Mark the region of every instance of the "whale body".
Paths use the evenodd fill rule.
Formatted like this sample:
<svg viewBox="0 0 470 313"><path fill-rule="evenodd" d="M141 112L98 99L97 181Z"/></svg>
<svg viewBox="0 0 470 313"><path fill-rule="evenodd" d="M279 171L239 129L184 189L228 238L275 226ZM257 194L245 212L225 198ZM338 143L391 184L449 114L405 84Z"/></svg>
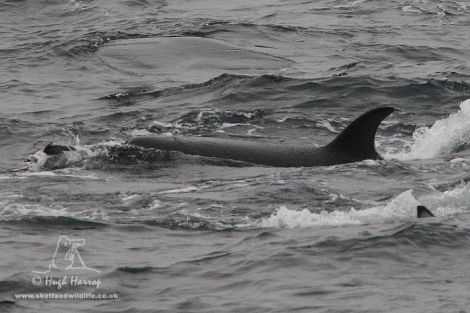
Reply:
<svg viewBox="0 0 470 313"><path fill-rule="evenodd" d="M181 152L185 154L219 158L277 167L301 167L324 166L356 162L368 159L377 160L381 158L375 149L375 135L380 122L395 110L390 107L380 107L371 110L358 117L341 133L330 143L321 147L314 147L261 143L257 142L205 137L171 136L154 135L150 136L139 136L130 138L126 143L136 146L161 150Z"/></svg>

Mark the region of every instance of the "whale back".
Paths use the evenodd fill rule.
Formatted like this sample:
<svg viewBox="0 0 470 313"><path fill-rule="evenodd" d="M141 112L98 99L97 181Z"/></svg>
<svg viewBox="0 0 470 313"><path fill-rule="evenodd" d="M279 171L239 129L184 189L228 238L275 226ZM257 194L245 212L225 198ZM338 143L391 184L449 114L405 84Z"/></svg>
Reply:
<svg viewBox="0 0 470 313"><path fill-rule="evenodd" d="M370 111L362 115L355 120L339 135L329 144L323 147L315 147L295 146L226 139L203 137L171 136L140 136L131 138L126 142L131 145L162 150L177 151L186 154L220 158L270 166L287 167L316 166L325 166L355 162L367 159L381 159L375 150L374 141L377 128L381 121L392 112L394 108L382 107Z"/></svg>

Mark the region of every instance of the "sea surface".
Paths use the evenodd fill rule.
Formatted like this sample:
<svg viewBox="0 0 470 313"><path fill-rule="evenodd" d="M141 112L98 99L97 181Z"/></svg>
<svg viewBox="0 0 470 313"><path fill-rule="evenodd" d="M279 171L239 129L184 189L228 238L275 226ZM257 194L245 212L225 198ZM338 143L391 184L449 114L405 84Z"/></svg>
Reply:
<svg viewBox="0 0 470 313"><path fill-rule="evenodd" d="M291 0L229 1L217 0L115 0L0 0L0 312L470 312L470 99L470 3L465 0ZM131 149L123 143L132 136L154 134L220 137L266 143L320 146L328 143L358 115L378 106L392 106L397 110L380 124L375 145L384 159L325 167L299 168L274 168L157 151ZM20 299L21 295L72 294L116 295L118 299ZM75 150L51 158L40 152L50 142L75 146ZM425 205L437 217L417 219L416 205Z"/></svg>

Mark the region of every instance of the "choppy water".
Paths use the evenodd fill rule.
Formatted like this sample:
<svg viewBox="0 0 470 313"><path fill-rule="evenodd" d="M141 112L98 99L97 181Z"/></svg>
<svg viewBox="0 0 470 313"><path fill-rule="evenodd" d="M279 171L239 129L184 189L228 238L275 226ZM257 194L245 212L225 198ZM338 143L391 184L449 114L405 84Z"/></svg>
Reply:
<svg viewBox="0 0 470 313"><path fill-rule="evenodd" d="M463 0L357 1L157 1L135 0L124 1L8 0L0 1L0 157L0 312L465 312L469 310L470 273L470 101L470 83L469 4ZM241 165L180 155L169 156L149 151L126 152L121 143L134 134L165 133L236 138L260 142L323 145L336 136L355 116L382 104L398 109L381 124L376 142L384 160L315 168L275 168ZM66 292L118 293L119 300L15 300L14 294L58 291L57 287L33 286L34 270L46 270L60 236L86 239L86 246L77 248L86 265L100 271L85 274L102 281L100 288L65 286ZM39 164L27 166L23 161L50 142L74 144L78 150L52 160L38 154ZM417 220L416 204L425 204L437 217ZM71 272L55 272L57 277Z"/></svg>

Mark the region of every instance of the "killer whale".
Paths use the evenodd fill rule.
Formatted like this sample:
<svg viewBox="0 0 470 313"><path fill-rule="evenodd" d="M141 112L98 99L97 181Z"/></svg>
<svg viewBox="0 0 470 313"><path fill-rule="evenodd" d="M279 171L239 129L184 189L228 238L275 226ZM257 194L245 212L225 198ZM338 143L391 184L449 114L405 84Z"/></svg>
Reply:
<svg viewBox="0 0 470 313"><path fill-rule="evenodd" d="M380 122L395 110L391 107L380 107L371 110L361 115L352 122L330 143L321 147L311 147L261 143L257 142L205 137L171 136L156 135L152 136L141 136L133 137L128 140L126 144L147 148L170 151L177 151L185 154L226 159L276 167L301 167L328 166L356 162L368 159L377 160L381 158L375 149L375 135Z"/></svg>
<svg viewBox="0 0 470 313"><path fill-rule="evenodd" d="M434 216L425 206L419 205L417 207L417 218L421 218L434 217Z"/></svg>
<svg viewBox="0 0 470 313"><path fill-rule="evenodd" d="M63 145L51 143L49 143L43 150L43 152L47 155L55 155L60 154L66 151L76 151L76 150L73 146L67 145Z"/></svg>

